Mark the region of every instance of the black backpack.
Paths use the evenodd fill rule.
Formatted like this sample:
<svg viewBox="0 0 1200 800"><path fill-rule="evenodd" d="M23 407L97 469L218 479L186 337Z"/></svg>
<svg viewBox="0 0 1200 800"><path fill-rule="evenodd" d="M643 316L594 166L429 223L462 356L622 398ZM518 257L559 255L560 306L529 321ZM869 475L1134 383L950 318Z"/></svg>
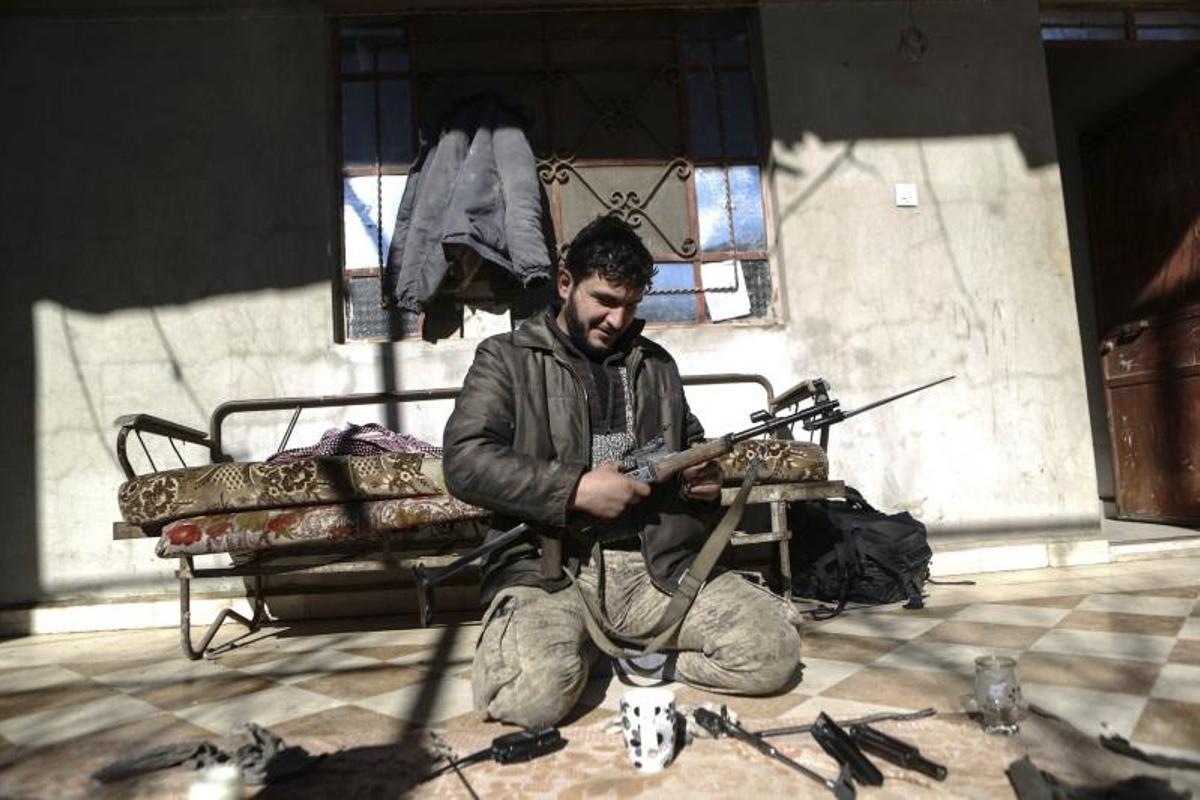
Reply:
<svg viewBox="0 0 1200 800"><path fill-rule="evenodd" d="M905 609L923 608L922 587L929 578L929 563L932 556L925 526L907 513L886 514L872 507L857 490L846 486L846 499L791 503L789 510L789 527L793 533L791 555L793 593L799 596L837 604L835 609L819 609L813 612L814 618L825 619L840 613L848 602L875 605L907 600Z"/></svg>

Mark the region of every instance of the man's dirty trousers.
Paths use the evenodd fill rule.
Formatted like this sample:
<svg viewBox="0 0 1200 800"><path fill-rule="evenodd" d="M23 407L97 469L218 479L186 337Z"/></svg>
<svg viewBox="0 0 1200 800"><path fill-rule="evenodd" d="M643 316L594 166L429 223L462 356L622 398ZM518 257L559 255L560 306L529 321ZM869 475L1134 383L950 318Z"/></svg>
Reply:
<svg viewBox="0 0 1200 800"><path fill-rule="evenodd" d="M574 587L551 593L537 587L513 586L499 592L487 610L474 660L472 678L475 709L484 717L528 727L557 724L577 704L588 681L590 664L597 654L584 625L585 606ZM703 586L682 624L671 649L676 652L675 678L695 687L721 693L759 695L785 690L799 673L801 640L794 611L782 599L729 572L717 575ZM594 599L602 594L605 613L622 635L637 638L649 636L671 597L653 585L639 552L611 551L605 553L603 591L598 593L598 573L593 563L583 567L577 582Z"/></svg>

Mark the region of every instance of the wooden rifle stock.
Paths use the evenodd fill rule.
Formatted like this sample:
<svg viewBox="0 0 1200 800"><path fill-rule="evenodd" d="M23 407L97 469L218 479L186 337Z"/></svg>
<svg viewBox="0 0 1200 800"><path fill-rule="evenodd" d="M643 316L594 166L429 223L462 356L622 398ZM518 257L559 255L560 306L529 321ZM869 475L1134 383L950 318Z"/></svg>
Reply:
<svg viewBox="0 0 1200 800"><path fill-rule="evenodd" d="M687 449L666 455L653 462L651 481L656 482L665 481L693 466L720 458L732 450L733 444L731 437L727 435L693 445Z"/></svg>

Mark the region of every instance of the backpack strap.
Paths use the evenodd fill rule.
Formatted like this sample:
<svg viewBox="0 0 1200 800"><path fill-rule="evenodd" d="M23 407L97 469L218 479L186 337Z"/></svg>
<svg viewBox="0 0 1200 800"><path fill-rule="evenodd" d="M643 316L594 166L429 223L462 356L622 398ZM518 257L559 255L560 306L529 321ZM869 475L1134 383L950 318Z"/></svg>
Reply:
<svg viewBox="0 0 1200 800"><path fill-rule="evenodd" d="M879 513L877 509L870 504L858 490L851 486L844 486L845 499L840 501L850 508L857 510ZM828 502L839 502L837 501L825 501Z"/></svg>
<svg viewBox="0 0 1200 800"><path fill-rule="evenodd" d="M585 627L599 650L614 658L630 658L655 653L671 645L685 617L739 523L761 463L758 458L752 458L737 496L686 571L647 640L641 641L620 635L599 604L595 603L567 571L567 575L583 602ZM604 572L601 546L598 541L593 550L601 581Z"/></svg>
<svg viewBox="0 0 1200 800"><path fill-rule="evenodd" d="M921 583L912 573L907 565L898 569L889 565L879 558L870 553L865 553L864 556L872 560L884 571L889 574L906 595L908 599L903 608L913 610L924 608Z"/></svg>
<svg viewBox="0 0 1200 800"><path fill-rule="evenodd" d="M923 594L921 590L921 581L916 578L906 566L901 572L902 585L909 598L907 603L903 607L909 610L915 610L924 608Z"/></svg>
<svg viewBox="0 0 1200 800"><path fill-rule="evenodd" d="M815 609L809 612L814 620L821 621L835 617L844 611L852 584L859 571L854 544L846 540L845 534L838 530L839 534L843 538L834 544L833 553L836 559L841 593L836 607L832 609L823 607Z"/></svg>

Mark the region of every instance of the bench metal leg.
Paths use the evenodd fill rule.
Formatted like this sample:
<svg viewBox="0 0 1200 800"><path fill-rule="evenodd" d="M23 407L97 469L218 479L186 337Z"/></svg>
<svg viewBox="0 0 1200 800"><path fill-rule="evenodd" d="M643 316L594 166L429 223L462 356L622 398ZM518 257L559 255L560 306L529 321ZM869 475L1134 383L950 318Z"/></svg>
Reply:
<svg viewBox="0 0 1200 800"><path fill-rule="evenodd" d="M780 571L783 584L783 595L786 601L790 603L792 599L791 585L792 577L790 562L790 547L789 542L791 534L787 526L787 501L777 500L770 503L771 527L772 532L780 537L778 541L778 548L780 563Z"/></svg>
<svg viewBox="0 0 1200 800"><path fill-rule="evenodd" d="M212 657L219 648L209 649L209 645L224 622L231 618L253 632L260 626L265 608L265 601L261 575L254 575L254 602L252 618L248 619L232 608L223 608L207 629L197 648L193 646L191 635L190 581L195 576L191 557L182 557L180 561L180 568L177 573L180 583L180 628L182 653L190 660L197 660L203 657Z"/></svg>

